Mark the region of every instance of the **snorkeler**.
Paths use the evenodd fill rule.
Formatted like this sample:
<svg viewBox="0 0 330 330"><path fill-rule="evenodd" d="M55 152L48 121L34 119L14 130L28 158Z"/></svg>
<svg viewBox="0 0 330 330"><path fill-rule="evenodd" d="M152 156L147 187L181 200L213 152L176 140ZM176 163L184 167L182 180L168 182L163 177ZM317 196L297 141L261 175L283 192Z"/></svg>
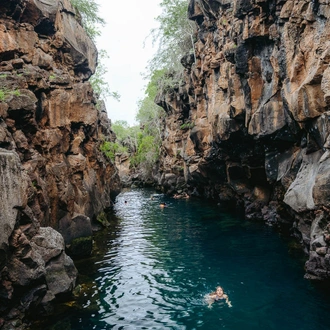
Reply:
<svg viewBox="0 0 330 330"><path fill-rule="evenodd" d="M208 307L212 307L211 306L214 302L224 298L229 307L232 307L231 302L230 302L227 294L224 294L222 287L218 286L216 289L216 291L212 292L206 296L206 300L208 303Z"/></svg>

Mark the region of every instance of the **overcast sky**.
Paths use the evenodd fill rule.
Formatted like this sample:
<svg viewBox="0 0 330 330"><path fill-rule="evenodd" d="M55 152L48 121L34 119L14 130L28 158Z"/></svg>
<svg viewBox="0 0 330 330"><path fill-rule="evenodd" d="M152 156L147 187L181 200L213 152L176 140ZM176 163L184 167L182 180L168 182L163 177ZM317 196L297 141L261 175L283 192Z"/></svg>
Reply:
<svg viewBox="0 0 330 330"><path fill-rule="evenodd" d="M144 47L145 39L149 34L151 29L157 27L157 23L155 19L161 12L159 5L160 0L130 0L120 1L96 0L100 5L100 15L106 22L106 26L102 27L102 36L97 39L97 45L98 49L105 49L110 57L107 61L103 61L106 65L108 71L106 78L112 90L118 92L121 96L120 103L109 97L106 101L108 115L112 122L119 120L125 120L132 126L135 122L135 117L137 110L137 100L144 98L144 90L147 82L140 76L144 72L148 62L154 53L156 49L152 47L151 39L149 37Z"/></svg>

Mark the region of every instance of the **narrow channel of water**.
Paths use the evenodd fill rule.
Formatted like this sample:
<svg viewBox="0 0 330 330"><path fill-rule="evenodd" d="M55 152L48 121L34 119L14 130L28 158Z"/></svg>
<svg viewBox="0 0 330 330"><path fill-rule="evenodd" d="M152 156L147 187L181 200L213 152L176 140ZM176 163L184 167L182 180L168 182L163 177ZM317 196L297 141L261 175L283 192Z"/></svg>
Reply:
<svg viewBox="0 0 330 330"><path fill-rule="evenodd" d="M297 246L272 228L263 224L251 222L223 211L216 206L197 200L174 200L159 194L150 200L151 190L137 189L121 193L117 199L115 210L118 219L110 230L105 243L105 254L77 265L81 274L80 281L90 283L82 286L84 294L48 329L74 330L83 329L123 329L127 330L144 329L172 329L189 330L198 329L213 330L225 328L231 330L278 329L321 330L330 329L330 323L327 316L330 310L330 292L303 279L304 271L304 262ZM214 303L210 309L203 297L219 285L223 286L232 303L231 309L223 301ZM168 205L162 210L159 206L160 201Z"/></svg>

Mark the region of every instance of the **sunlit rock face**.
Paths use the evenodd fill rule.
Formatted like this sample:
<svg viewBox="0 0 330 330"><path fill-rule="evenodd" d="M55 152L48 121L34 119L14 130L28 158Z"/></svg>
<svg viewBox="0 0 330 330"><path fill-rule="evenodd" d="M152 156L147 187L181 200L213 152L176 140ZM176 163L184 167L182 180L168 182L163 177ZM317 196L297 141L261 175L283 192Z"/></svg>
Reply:
<svg viewBox="0 0 330 330"><path fill-rule="evenodd" d="M185 68L184 82L165 95L158 95L156 102L166 110L167 116L162 149L162 175L159 183L169 192L185 190L191 194L211 198L224 205L243 206L247 218L264 220L271 224L283 222L291 225L311 258L306 264L306 278L326 279L330 277L330 227L329 222L330 196L329 165L330 71L329 67L330 5L327 1L303 1L190 0L188 15L197 25L194 48L196 63L192 53L181 60Z"/></svg>
<svg viewBox="0 0 330 330"><path fill-rule="evenodd" d="M74 287L77 274L74 264L65 251L73 255L87 254L91 253L93 223L99 214L112 206L112 201L120 188L116 167L99 151L102 141L115 139L103 104L97 104L91 86L87 80L95 71L97 63L97 50L81 26L74 10L68 0L0 0L0 221L0 328L3 322L11 322L10 317L21 319L25 311L41 304L46 305L58 296L70 292Z"/></svg>

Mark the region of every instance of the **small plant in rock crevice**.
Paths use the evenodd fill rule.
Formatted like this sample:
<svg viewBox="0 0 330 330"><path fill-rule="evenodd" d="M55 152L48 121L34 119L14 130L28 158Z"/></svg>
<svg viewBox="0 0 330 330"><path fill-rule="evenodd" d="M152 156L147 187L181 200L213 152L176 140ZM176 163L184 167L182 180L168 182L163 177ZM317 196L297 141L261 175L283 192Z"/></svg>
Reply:
<svg viewBox="0 0 330 330"><path fill-rule="evenodd" d="M180 129L183 130L191 129L196 125L192 122L187 122L189 123L185 123L180 126Z"/></svg>
<svg viewBox="0 0 330 330"><path fill-rule="evenodd" d="M3 102L5 101L8 96L12 95L16 96L20 96L21 94L19 90L9 91L11 90L5 89L0 89L0 101Z"/></svg>

